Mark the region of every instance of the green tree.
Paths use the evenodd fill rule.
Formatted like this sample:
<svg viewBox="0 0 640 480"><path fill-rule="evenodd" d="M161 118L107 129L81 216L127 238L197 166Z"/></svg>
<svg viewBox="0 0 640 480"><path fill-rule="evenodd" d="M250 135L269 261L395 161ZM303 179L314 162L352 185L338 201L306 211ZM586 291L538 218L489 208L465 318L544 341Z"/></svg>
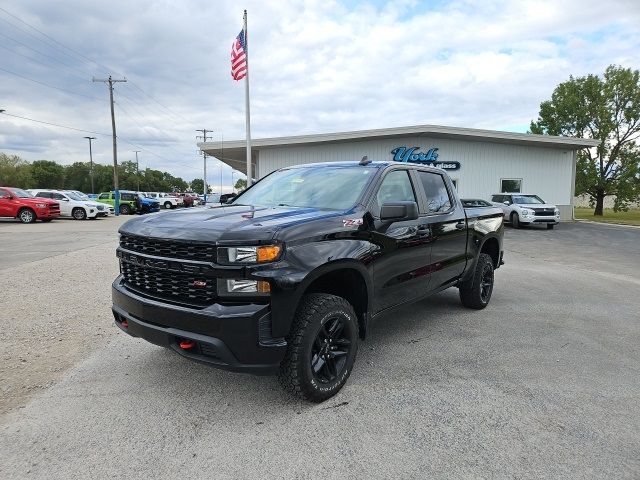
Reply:
<svg viewBox="0 0 640 480"><path fill-rule="evenodd" d="M12 186L22 188L29 188L33 186L33 182L31 176L31 171L29 163L16 155L8 155L4 153L0 153L0 186Z"/></svg>
<svg viewBox="0 0 640 480"><path fill-rule="evenodd" d="M64 167L64 188L72 190L78 190L84 192L91 192L91 188L90 163L86 162L76 162L72 164Z"/></svg>
<svg viewBox="0 0 640 480"><path fill-rule="evenodd" d="M63 188L65 171L64 167L52 161L46 160L39 160L33 162L31 165L31 176L33 180L33 184L34 188L47 188L58 189Z"/></svg>
<svg viewBox="0 0 640 480"><path fill-rule="evenodd" d="M595 205L594 215L602 215L605 195L615 195L614 210L626 210L629 203L640 196L640 153L636 141L640 133L640 71L611 65L602 77L591 75L575 78L571 76L569 80L557 86L550 100L541 103L538 120L531 122L530 133L569 136L597 139L601 142L597 147L579 151L577 157L576 194L588 194Z"/></svg>
<svg viewBox="0 0 640 480"><path fill-rule="evenodd" d="M244 179L238 179L235 184L234 188L239 191L247 188L247 181Z"/></svg>
<svg viewBox="0 0 640 480"><path fill-rule="evenodd" d="M190 183L190 187L191 191L204 194L204 183L203 179L195 178L197 179L193 179Z"/></svg>

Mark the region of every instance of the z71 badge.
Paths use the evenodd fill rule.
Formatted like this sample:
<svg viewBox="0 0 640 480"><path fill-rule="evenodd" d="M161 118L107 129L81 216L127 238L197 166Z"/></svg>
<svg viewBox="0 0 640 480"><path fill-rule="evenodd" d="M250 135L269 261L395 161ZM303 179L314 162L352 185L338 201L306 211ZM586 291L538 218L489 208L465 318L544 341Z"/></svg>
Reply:
<svg viewBox="0 0 640 480"><path fill-rule="evenodd" d="M357 227L363 224L363 219L343 219L343 226L348 227Z"/></svg>

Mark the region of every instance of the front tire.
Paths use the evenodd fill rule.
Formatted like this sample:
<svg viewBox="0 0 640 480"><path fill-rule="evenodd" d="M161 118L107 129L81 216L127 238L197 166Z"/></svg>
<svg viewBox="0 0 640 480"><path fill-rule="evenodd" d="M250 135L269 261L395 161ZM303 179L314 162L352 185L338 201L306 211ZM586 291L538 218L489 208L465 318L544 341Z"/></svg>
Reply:
<svg viewBox="0 0 640 480"><path fill-rule="evenodd" d="M297 311L287 341L288 345L285 357L281 364L279 378L282 385L287 391L308 401L321 402L335 395L347 381L356 357L358 345L358 322L353 307L345 299L333 295L316 293L303 296Z"/></svg>
<svg viewBox="0 0 640 480"><path fill-rule="evenodd" d="M18 218L21 222L26 224L35 222L37 217L35 213L32 209L28 208L23 208L18 214Z"/></svg>
<svg viewBox="0 0 640 480"><path fill-rule="evenodd" d="M488 254L480 253L473 275L459 286L459 293L461 302L465 307L475 309L484 309L489 303L492 293L494 281L494 267L492 259Z"/></svg>
<svg viewBox="0 0 640 480"><path fill-rule="evenodd" d="M131 213L131 209L129 205L125 204L119 206L120 212L120 214L124 215L128 215Z"/></svg>
<svg viewBox="0 0 640 480"><path fill-rule="evenodd" d="M513 228L517 229L521 227L520 226L519 215L515 212L514 211L511 215L511 223L513 227Z"/></svg>
<svg viewBox="0 0 640 480"><path fill-rule="evenodd" d="M72 215L75 220L85 220L87 217L86 211L82 208L77 207L79 208L74 208L72 212Z"/></svg>

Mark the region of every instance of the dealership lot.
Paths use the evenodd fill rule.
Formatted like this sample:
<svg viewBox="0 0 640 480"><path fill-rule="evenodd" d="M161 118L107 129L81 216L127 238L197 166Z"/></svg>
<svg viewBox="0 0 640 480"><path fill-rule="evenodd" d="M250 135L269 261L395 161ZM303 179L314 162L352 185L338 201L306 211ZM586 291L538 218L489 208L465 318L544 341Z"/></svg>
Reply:
<svg viewBox="0 0 640 480"><path fill-rule="evenodd" d="M142 477L149 478L183 477L259 478L270 477L475 478L479 477L554 478L635 478L640 470L640 229L588 224L562 224L555 230L506 228L505 266L497 272L494 296L487 310L470 311L461 307L454 289L395 312L375 322L370 338L361 344L355 368L345 388L329 402L317 405L303 403L282 392L275 378L237 375L190 363L170 352L122 334L112 324L109 286L119 269L114 255L118 226L126 217L89 221L57 221L47 224L0 223L0 353L1 359L0 478Z"/></svg>

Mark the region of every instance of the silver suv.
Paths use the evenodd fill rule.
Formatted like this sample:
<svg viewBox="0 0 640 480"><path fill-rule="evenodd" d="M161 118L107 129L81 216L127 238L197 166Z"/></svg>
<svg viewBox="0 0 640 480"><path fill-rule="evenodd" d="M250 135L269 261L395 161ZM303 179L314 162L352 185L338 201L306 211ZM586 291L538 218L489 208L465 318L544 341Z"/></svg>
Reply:
<svg viewBox="0 0 640 480"><path fill-rule="evenodd" d="M522 225L541 224L546 224L547 229L553 229L554 225L559 224L560 212L556 205L546 203L537 195L517 193L502 193L492 195L492 201L495 206L502 208L505 221L510 222L514 228L518 228Z"/></svg>

